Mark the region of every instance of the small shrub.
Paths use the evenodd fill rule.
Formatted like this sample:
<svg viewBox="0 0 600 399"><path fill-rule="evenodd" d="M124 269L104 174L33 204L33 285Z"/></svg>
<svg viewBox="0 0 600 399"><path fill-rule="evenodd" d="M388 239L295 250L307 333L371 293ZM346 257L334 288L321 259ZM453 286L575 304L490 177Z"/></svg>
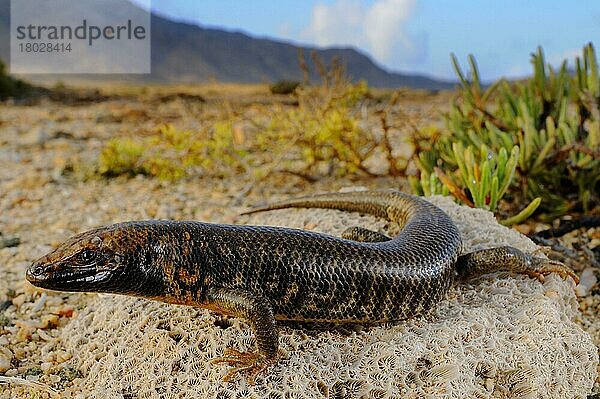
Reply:
<svg viewBox="0 0 600 399"><path fill-rule="evenodd" d="M195 132L175 129L172 125L162 126L158 132L142 139L122 138L116 138L108 141L100 154L98 171L104 176L109 177L121 175L133 175L140 174L152 176L166 180L175 180L190 174L192 170L197 170L204 175L219 176L229 173L244 171L246 166L242 160L246 154L233 142L233 133L231 123L221 122L214 125L213 129L205 132Z"/></svg>
<svg viewBox="0 0 600 399"><path fill-rule="evenodd" d="M0 100L4 100L11 97L16 97L16 98L25 96L31 93L33 87L29 84L20 79L16 79L7 74L5 65L0 59Z"/></svg>
<svg viewBox="0 0 600 399"><path fill-rule="evenodd" d="M144 153L144 147L143 143L134 140L130 138L122 138L120 139L112 139L107 142L100 155L99 162L100 163L99 172L103 175L110 177L126 174L133 175L147 173L142 164L142 157Z"/></svg>
<svg viewBox="0 0 600 399"><path fill-rule="evenodd" d="M270 85L270 93L275 94L287 95L295 93L296 90L301 83L298 81L281 80Z"/></svg>
<svg viewBox="0 0 600 399"><path fill-rule="evenodd" d="M306 89L300 96L301 100L298 109L286 109L279 107L271 113L271 119L268 124L258 136L259 150L264 152L275 151L274 158L283 157L284 170L297 174L314 177L323 174L333 173L342 175L360 170L367 171L363 163L368 151L368 144L372 137L361 129L357 120L352 114L351 106L366 89L365 83L358 85L349 85L343 88L336 88L340 92L335 96L326 95L328 101L320 102L320 97L314 92L321 88Z"/></svg>
<svg viewBox="0 0 600 399"><path fill-rule="evenodd" d="M336 175L361 174L369 176L376 176L368 167L368 159L378 152L383 153L389 165L387 174L398 174L402 172L397 166L402 164L392 152L385 128L383 134L378 134L372 130L363 128L361 123L359 105L368 95L369 90L366 82L352 83L345 74L344 68L334 59L329 69L325 68L319 61L322 82L320 86L302 86L297 89L298 107L291 109L278 106L270 112L270 117L257 136L257 149L271 157L268 163L281 165L276 170L290 173L314 180L326 175Z"/></svg>

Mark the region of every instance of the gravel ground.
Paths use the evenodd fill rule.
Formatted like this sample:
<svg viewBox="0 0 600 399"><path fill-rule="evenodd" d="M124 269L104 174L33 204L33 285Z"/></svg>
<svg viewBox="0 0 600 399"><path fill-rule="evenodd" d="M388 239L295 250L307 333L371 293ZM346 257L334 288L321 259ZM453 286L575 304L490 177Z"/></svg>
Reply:
<svg viewBox="0 0 600 399"><path fill-rule="evenodd" d="M80 389L84 376L69 364L72 354L66 351L58 333L84 308L91 295L41 292L24 281L24 271L31 261L45 253L72 234L100 225L135 219L163 218L168 219L189 219L229 223L236 222L238 212L247 206L267 199L315 191L330 191L354 184L340 179L323 181L310 185L297 178L278 179L274 177L240 197L249 182L243 178L219 179L197 178L168 183L146 178L78 181L63 176L62 172L73 157L80 159L95 158L103 142L112 136L138 134L154 130L158 124L168 122L179 128L195 129L217 112L207 104L174 98L168 101L146 101L127 99L113 99L100 103L67 105L49 102L31 106L0 104L0 248L0 283L0 382L13 381L0 386L0 398L53 397L53 393L31 384L42 383L65 397L82 397ZM581 326L591 334L596 343L600 346L599 291L588 271L589 289L580 292ZM424 115L445 103L438 99L426 105L407 104L407 112ZM359 183L373 187L398 187L400 183L384 179ZM591 240L600 240L598 231L588 231ZM595 391L600 394L600 385L597 379Z"/></svg>

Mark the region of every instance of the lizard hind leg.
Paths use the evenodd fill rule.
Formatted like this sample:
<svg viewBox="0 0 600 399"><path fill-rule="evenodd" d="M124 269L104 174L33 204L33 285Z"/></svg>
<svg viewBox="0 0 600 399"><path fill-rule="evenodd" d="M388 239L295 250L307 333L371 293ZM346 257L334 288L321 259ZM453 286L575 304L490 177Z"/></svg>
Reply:
<svg viewBox="0 0 600 399"><path fill-rule="evenodd" d="M360 242L381 242L390 241L391 238L383 234L376 231L371 230L357 226L346 229L342 234L342 238Z"/></svg>
<svg viewBox="0 0 600 399"><path fill-rule="evenodd" d="M508 271L516 273L523 274L536 278L543 282L544 276L554 273L558 274L564 279L571 277L577 285L579 282L579 278L570 268L559 262L526 254L516 248L508 246L494 248L481 250L469 253L459 256L456 266L458 276L462 279L466 279L493 272L500 271Z"/></svg>

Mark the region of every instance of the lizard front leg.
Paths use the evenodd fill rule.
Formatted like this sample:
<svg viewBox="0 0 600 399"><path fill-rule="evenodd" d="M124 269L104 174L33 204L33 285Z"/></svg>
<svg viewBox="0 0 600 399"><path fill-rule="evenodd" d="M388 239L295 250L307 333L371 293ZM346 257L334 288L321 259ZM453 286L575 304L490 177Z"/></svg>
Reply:
<svg viewBox="0 0 600 399"><path fill-rule="evenodd" d="M269 303L262 297L244 290L220 288L209 290L207 297L207 308L236 317L246 319L250 324L255 335L257 346L257 352L243 352L230 348L225 350L223 356L212 360L213 363L224 363L233 366L224 377L223 381L228 381L239 372L248 372L248 382L253 385L256 376L268 367L276 362L278 355L278 332L273 312Z"/></svg>

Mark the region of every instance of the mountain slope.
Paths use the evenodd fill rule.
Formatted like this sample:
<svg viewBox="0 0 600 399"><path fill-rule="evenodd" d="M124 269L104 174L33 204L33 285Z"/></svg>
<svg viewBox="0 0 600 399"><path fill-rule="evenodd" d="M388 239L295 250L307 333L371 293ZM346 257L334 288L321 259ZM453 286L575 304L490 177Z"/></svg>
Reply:
<svg viewBox="0 0 600 399"><path fill-rule="evenodd" d="M154 15L152 19L152 74L155 79L171 81L193 81L211 79L249 83L281 80L283 79L302 80L302 72L299 66L298 55L299 46L268 39L254 38L244 33L202 28L198 26L173 21ZM391 87L402 86L433 89L451 88L454 84L416 75L405 75L387 72L375 64L370 58L351 48L341 48L319 49L308 47L300 47L312 73L311 79L316 79L317 75L309 54L314 51L325 64L329 64L334 57L339 58L346 67L349 76L355 79L366 79L371 86L380 87Z"/></svg>
<svg viewBox="0 0 600 399"><path fill-rule="evenodd" d="M185 82L194 83L212 80L227 82L254 83L273 82L279 80L303 80L302 72L299 66L298 56L299 46L270 39L252 37L244 33L205 28L195 25L173 21L157 15L152 15L152 74L148 75L112 76L112 78L125 78L129 80L168 82ZM387 71L377 65L367 56L352 48L338 48L318 49L311 47L301 47L310 70L312 80L318 80L316 69L312 66L311 53L315 51L326 66L335 56L345 65L348 75L355 80L364 79L373 87L406 87L430 89L453 88L453 83L438 81L424 76L393 73ZM0 0L0 59L8 62L10 4L9 0ZM107 10L118 8L123 12L125 7L136 7L129 3L125 5L119 0L106 0L98 3L100 23L105 20L107 25L115 22ZM84 75L77 78L93 78L93 75Z"/></svg>

